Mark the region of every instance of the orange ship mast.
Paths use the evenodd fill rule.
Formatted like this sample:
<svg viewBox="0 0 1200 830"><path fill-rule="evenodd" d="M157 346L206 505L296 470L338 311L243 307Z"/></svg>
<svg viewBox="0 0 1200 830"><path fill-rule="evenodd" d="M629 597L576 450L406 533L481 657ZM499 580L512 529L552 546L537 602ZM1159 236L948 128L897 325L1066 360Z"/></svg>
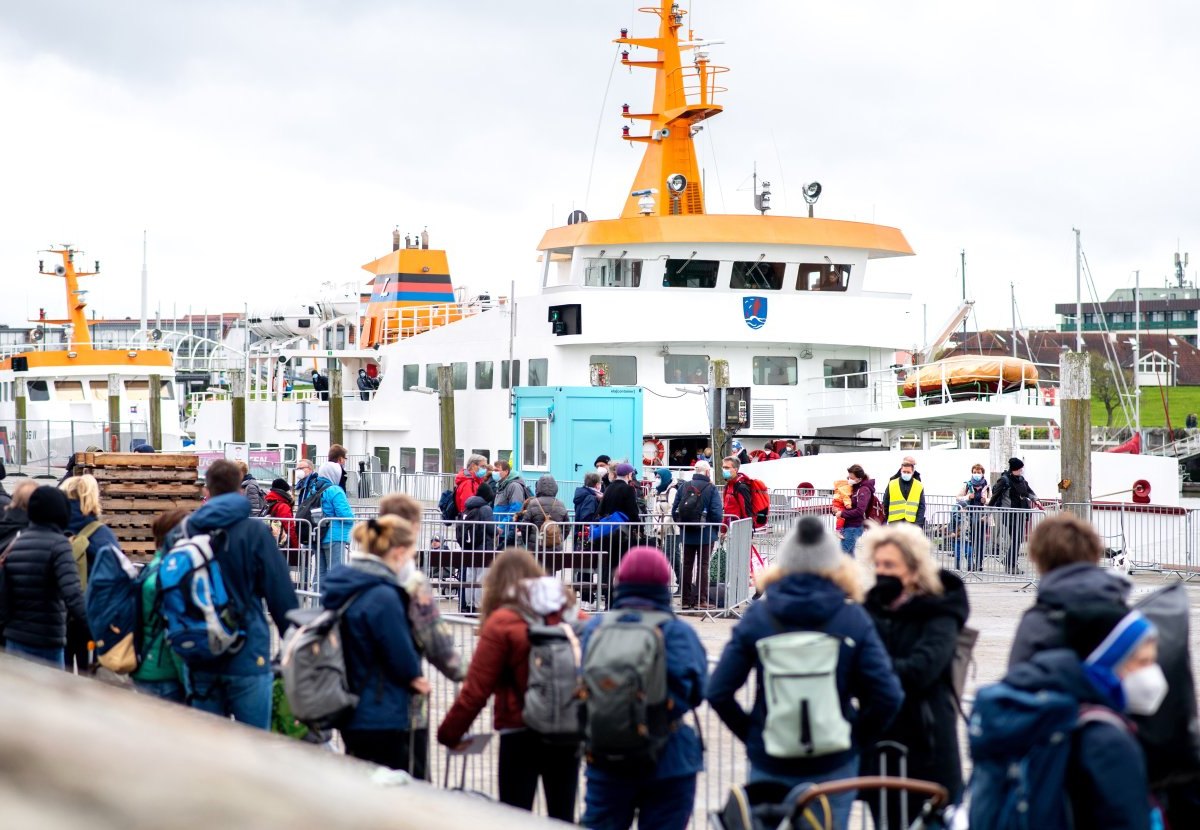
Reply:
<svg viewBox="0 0 1200 830"><path fill-rule="evenodd" d="M679 40L685 13L675 1L662 0L661 6L642 7L639 11L659 16L658 36L642 38L630 37L624 28L615 43L657 50L657 59L650 61L632 60L628 49L622 51L622 63L627 66L655 69L655 88L652 112L634 114L626 103L621 114L632 121L648 121L649 132L645 135L632 135L630 126L623 127L623 139L647 145L634 185L622 212L622 218L643 215L691 215L705 213L702 186L692 137L694 125L722 111L722 107L712 102L715 95L726 90L715 85L716 76L729 70L709 64L704 42L696 40L692 31L688 30L688 41ZM682 60L683 50L695 50L693 65L685 66Z"/></svg>
<svg viewBox="0 0 1200 830"><path fill-rule="evenodd" d="M64 278L66 283L66 296L68 319L38 319L39 323L67 324L71 326L70 346L76 349L91 350L92 344L89 329L84 311L87 304L83 298L86 293L78 288L78 278L98 274L100 270L98 260L92 272L76 270L74 262L76 253L81 253L64 244L59 248L48 249L48 253L59 254L63 262L50 271L45 270L39 261L39 273Z"/></svg>

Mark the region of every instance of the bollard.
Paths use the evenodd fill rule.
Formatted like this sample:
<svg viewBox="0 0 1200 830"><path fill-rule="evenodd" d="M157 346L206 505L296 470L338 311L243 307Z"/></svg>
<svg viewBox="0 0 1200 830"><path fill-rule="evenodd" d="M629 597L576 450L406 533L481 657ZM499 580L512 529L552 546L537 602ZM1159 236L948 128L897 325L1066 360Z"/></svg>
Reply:
<svg viewBox="0 0 1200 830"><path fill-rule="evenodd" d="M1090 518L1091 486L1091 387L1089 355L1085 352L1064 352L1060 357L1060 386L1058 398L1061 412L1061 439L1060 460L1061 479L1058 486L1063 503L1086 520Z"/></svg>

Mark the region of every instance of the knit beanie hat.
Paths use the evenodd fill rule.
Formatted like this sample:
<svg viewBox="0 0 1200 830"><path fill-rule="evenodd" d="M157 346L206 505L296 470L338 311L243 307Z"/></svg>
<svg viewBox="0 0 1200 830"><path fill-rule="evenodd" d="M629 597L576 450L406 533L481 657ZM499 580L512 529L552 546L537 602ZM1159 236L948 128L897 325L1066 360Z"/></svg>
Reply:
<svg viewBox="0 0 1200 830"><path fill-rule="evenodd" d="M671 484L673 477L672 471L665 467L661 467L654 471L659 480L659 484L657 486L658 492L664 492Z"/></svg>
<svg viewBox="0 0 1200 830"><path fill-rule="evenodd" d="M1064 641L1082 660L1084 673L1097 689L1107 694L1117 710L1124 710L1124 695L1116 671L1144 642L1157 636L1157 629L1145 616L1118 603L1094 603L1068 611L1064 619Z"/></svg>
<svg viewBox="0 0 1200 830"><path fill-rule="evenodd" d="M48 485L43 485L34 490L30 497L27 514L31 523L56 527L60 530L66 530L70 517L70 508L68 498L58 488Z"/></svg>
<svg viewBox="0 0 1200 830"><path fill-rule="evenodd" d="M1023 469L1024 465L1023 461L1020 459L1012 456L1008 461L1008 468L1010 472Z"/></svg>
<svg viewBox="0 0 1200 830"><path fill-rule="evenodd" d="M672 578L671 568L664 555L659 549L647 546L639 546L631 549L622 557L616 575L617 585L639 584L648 585L669 586Z"/></svg>
<svg viewBox="0 0 1200 830"><path fill-rule="evenodd" d="M826 530L822 522L814 516L805 516L799 521L795 533L785 539L777 553L777 562L784 573L824 573L835 570L840 567L846 558L833 534Z"/></svg>
<svg viewBox="0 0 1200 830"><path fill-rule="evenodd" d="M272 481L271 489L283 492L285 493L290 491L290 486L286 480L282 478L277 478Z"/></svg>

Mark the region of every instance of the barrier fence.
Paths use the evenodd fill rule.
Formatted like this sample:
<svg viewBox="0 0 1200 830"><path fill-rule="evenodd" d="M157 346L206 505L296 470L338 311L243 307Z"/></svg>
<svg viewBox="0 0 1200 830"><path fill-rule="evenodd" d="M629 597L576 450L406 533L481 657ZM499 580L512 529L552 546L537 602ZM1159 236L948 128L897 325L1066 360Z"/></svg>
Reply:
<svg viewBox="0 0 1200 830"><path fill-rule="evenodd" d="M109 421L92 421L30 419L0 419L0 457L4 462L32 475L61 475L71 457L93 445L107 451L130 451L136 446L149 441L149 425L145 423L119 422L114 431Z"/></svg>

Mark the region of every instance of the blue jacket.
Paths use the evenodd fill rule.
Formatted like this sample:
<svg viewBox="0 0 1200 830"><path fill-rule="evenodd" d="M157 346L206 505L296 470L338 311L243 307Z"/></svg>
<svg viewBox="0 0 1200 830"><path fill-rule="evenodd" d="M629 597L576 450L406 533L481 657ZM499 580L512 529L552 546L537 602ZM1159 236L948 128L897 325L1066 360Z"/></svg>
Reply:
<svg viewBox="0 0 1200 830"><path fill-rule="evenodd" d="M789 777L828 772L848 762L864 746L870 746L897 715L905 695L871 618L860 605L850 602L841 589L827 579L810 574L792 574L769 586L764 601L752 604L735 628L709 681L706 696L712 707L738 738L745 743L751 764L765 773ZM819 630L843 639L837 670L837 683L844 715L853 728L853 747L845 752L809 759L774 759L766 754L762 736L766 715L762 669L758 661L757 642L782 631ZM757 672L756 694L752 710L748 714L734 697L753 669ZM850 701L854 697L860 702L857 711Z"/></svg>
<svg viewBox="0 0 1200 830"><path fill-rule="evenodd" d="M352 597L358 596L342 616L341 626L349 688L361 698L351 718L342 728L368 730L408 730L410 726L410 682L422 674L420 661L408 624L407 595L397 582L395 573L376 557L357 554L346 564L337 566L328 573L322 598L323 607L338 610Z"/></svg>
<svg viewBox="0 0 1200 830"><path fill-rule="evenodd" d="M1091 722L1075 730L1072 737L1072 753L1067 772L1066 786L1077 828L1113 828L1117 830L1144 830L1151 826L1147 771L1143 752L1133 733L1106 722ZM1111 701L1084 675L1079 657L1069 649L1058 648L1037 653L1028 661L1012 666L1003 682L1025 691L1051 690L1066 693L1082 703L1111 708ZM1006 736L981 734L972 738L973 746L1005 741Z"/></svg>
<svg viewBox="0 0 1200 830"><path fill-rule="evenodd" d="M679 510L691 484L709 484L706 493L701 522L710 523L711 527L700 527L693 525L681 524L684 545L708 544L715 540L722 527L723 513L722 499L719 490L706 476L696 473L690 482L682 483L677 487L675 502L672 508L671 516L676 523L680 523Z"/></svg>
<svg viewBox="0 0 1200 830"><path fill-rule="evenodd" d="M321 494L321 506L323 513L323 518L331 520L325 523L325 529L321 540L323 545L328 545L333 542L348 543L352 533L354 515L345 492L337 483L333 481L332 486L327 487Z"/></svg>
<svg viewBox="0 0 1200 830"><path fill-rule="evenodd" d="M89 575L98 552L108 546L113 546L120 550L120 543L115 534L107 525L102 524L90 535L86 556ZM67 533L73 536L77 534L90 522L96 520L96 516L90 514L85 516L81 513L79 500L69 499L70 517L67 528Z"/></svg>
<svg viewBox="0 0 1200 830"><path fill-rule="evenodd" d="M281 634L287 627L286 613L298 606L286 563L267 524L250 516L250 502L238 492L212 497L185 521L188 535L198 535L220 529L224 530L224 539L216 544L214 551L221 567L224 583L241 618L246 634L245 645L235 654L227 654L213 661L194 661L188 664L190 669L229 675L270 674L271 641L267 621L261 610L263 599Z"/></svg>
<svg viewBox="0 0 1200 830"><path fill-rule="evenodd" d="M656 780L696 774L703 769L703 750L700 737L692 726L692 718L685 717L702 703L704 687L707 677L707 655L694 629L684 621L676 618L662 625L667 661L668 691L673 703L669 716L674 728L658 761L654 776ZM619 586L616 590L613 613L630 612L640 609L671 612L670 590L639 586ZM603 620L600 616L589 621L581 637L584 656L591 636ZM588 765L587 777L604 780L621 779L619 775Z"/></svg>
<svg viewBox="0 0 1200 830"><path fill-rule="evenodd" d="M574 522L579 523L589 522L595 519L598 511L599 503L599 496L590 488L579 486L575 491L573 499L574 511Z"/></svg>

